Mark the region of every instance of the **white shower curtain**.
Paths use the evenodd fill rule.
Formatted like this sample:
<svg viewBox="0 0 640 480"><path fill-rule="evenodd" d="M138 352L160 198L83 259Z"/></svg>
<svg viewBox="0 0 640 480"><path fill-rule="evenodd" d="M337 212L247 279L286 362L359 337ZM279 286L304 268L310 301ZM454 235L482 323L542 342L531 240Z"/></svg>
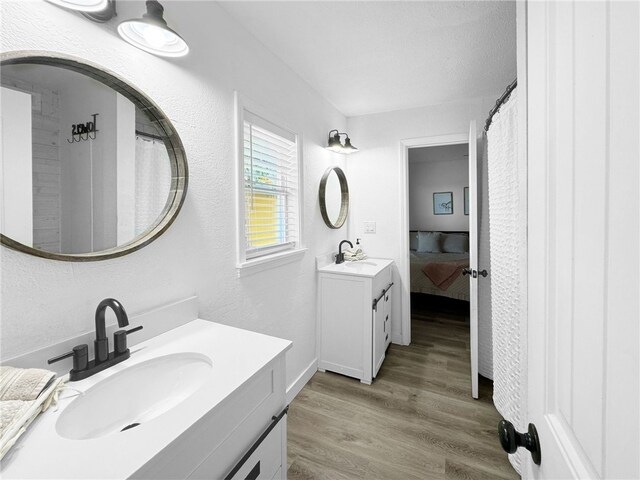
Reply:
<svg viewBox="0 0 640 480"><path fill-rule="evenodd" d="M149 139L141 136L136 136L135 176L135 236L139 235L155 224L167 201L171 184L171 169L166 147L162 141Z"/></svg>
<svg viewBox="0 0 640 480"><path fill-rule="evenodd" d="M523 333L526 317L526 193L522 187L521 176L524 172L519 164L518 149L517 88L511 94L509 99L494 116L487 135L491 277L491 296L493 347L494 389L493 397L496 408L505 419L511 421L519 431L527 431L523 416L526 412L526 352ZM521 449L509 459L516 470L521 474Z"/></svg>

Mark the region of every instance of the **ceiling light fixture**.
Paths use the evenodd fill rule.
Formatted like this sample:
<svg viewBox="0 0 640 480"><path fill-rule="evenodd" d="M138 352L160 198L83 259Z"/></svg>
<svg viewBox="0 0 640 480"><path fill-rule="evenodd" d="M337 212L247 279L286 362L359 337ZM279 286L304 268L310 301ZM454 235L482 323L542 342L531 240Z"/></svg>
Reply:
<svg viewBox="0 0 640 480"><path fill-rule="evenodd" d="M350 139L346 133L339 132L338 130L331 130L329 133L328 143L326 149L336 153L346 154L350 154L355 152L359 150L352 145ZM343 145L340 139L341 134L345 136L345 142Z"/></svg>
<svg viewBox="0 0 640 480"><path fill-rule="evenodd" d="M109 0L46 0L50 3L69 9L84 12L99 12L105 10L109 7Z"/></svg>
<svg viewBox="0 0 640 480"><path fill-rule="evenodd" d="M185 55L189 52L189 48L186 42L175 31L168 27L166 22L163 17L164 7L156 0L147 0L146 3L147 12L139 19L128 20L121 22L118 26L118 33L127 42L143 50L156 55L170 57L180 57Z"/></svg>

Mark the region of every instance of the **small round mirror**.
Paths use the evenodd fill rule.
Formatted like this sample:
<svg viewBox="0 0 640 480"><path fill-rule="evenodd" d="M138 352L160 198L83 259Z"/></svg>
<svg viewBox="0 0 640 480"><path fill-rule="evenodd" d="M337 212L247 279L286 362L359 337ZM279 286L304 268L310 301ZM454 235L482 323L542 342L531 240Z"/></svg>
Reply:
<svg viewBox="0 0 640 480"><path fill-rule="evenodd" d="M349 196L347 179L342 169L338 167L330 167L324 174L321 180L319 192L320 207L323 220L329 228L336 229L342 227L346 220L348 214L349 204Z"/></svg>
<svg viewBox="0 0 640 480"><path fill-rule="evenodd" d="M1 55L0 87L2 91L0 141L0 185L4 193L0 202L0 240L3 245L30 254L50 259L70 261L93 261L117 257L142 248L162 234L172 223L184 202L187 186L187 163L182 143L171 123L150 98L109 72L69 57L13 52Z"/></svg>

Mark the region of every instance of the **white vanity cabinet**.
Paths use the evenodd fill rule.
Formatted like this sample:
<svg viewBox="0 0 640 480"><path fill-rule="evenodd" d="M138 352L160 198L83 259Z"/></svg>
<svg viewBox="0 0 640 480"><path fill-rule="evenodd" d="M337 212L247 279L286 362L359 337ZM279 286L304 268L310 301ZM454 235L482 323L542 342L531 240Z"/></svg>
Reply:
<svg viewBox="0 0 640 480"><path fill-rule="evenodd" d="M386 350L391 341L392 264L393 260L383 259L369 259L362 261L326 265L318 269L318 367L320 371L328 370L360 379L362 383L370 384L377 374L384 360Z"/></svg>
<svg viewBox="0 0 640 480"><path fill-rule="evenodd" d="M208 414L168 446L142 468L134 474L131 478L158 479L239 480L252 479L268 480L277 479L286 479L286 436L285 383L284 354L270 363Z"/></svg>
<svg viewBox="0 0 640 480"><path fill-rule="evenodd" d="M57 408L42 413L3 459L0 467L2 479L90 478L95 479L204 479L208 480L287 479L286 424L286 351L292 346L289 341L203 320L197 318L137 344L132 341L130 358L98 374L72 384L61 392ZM162 372L148 366L183 357L196 357L210 366L199 371L198 378L186 375L183 383L173 380L157 392L165 397L154 403L140 393L135 382L118 380L139 371L146 373L137 380L162 383ZM73 413L77 401L93 402L88 414L93 419L107 419L85 437L70 437L57 428L69 412ZM115 391L120 402L99 401L97 395L76 395L99 387L102 382L109 382L109 392ZM169 305L166 314L151 312L142 332L154 333L154 322L177 310ZM23 362L39 368L53 352L33 353ZM131 424L134 418L140 420L135 428L120 429L119 425ZM199 386L189 389L188 382L197 381ZM75 428L82 430L84 423L78 420ZM196 301L187 310L197 312ZM59 345L52 347L57 352L65 350ZM25 365L19 358L15 365Z"/></svg>

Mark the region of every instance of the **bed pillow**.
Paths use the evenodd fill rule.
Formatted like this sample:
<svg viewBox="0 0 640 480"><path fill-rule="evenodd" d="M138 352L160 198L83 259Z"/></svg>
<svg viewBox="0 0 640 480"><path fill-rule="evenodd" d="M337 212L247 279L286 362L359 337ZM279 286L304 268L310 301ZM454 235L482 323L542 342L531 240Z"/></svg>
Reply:
<svg viewBox="0 0 640 480"><path fill-rule="evenodd" d="M442 234L439 232L418 232L418 239L417 252L422 253L441 253L441 242Z"/></svg>
<svg viewBox="0 0 640 480"><path fill-rule="evenodd" d="M410 250L416 251L418 247L418 232L416 231L411 231L410 234Z"/></svg>
<svg viewBox="0 0 640 480"><path fill-rule="evenodd" d="M469 236L462 234L444 234L442 241L442 251L445 253L469 253Z"/></svg>

